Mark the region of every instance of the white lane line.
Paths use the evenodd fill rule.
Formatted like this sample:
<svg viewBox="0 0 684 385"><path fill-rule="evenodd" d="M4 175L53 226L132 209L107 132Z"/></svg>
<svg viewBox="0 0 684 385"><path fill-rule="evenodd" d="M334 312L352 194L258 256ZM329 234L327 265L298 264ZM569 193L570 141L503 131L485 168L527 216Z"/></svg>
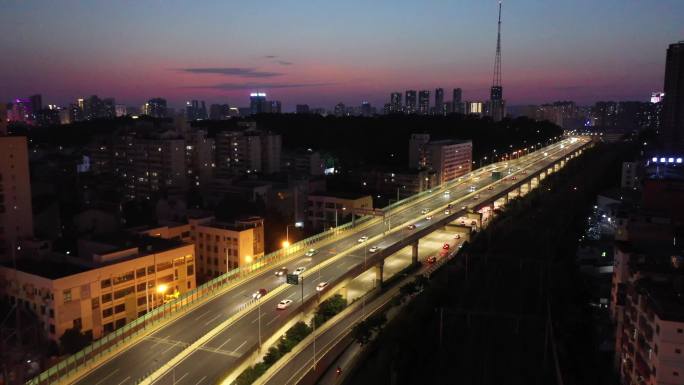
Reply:
<svg viewBox="0 0 684 385"><path fill-rule="evenodd" d="M299 293L297 293L296 292L291 294L287 297L285 298L290 299L291 299L291 297L295 296Z"/></svg>
<svg viewBox="0 0 684 385"><path fill-rule="evenodd" d="M167 336L162 338L158 338L158 341L155 343L154 343L152 347L154 348L155 347L159 344L165 342L166 342L167 339L171 337L171 335L169 335Z"/></svg>
<svg viewBox="0 0 684 385"><path fill-rule="evenodd" d="M95 384L95 385L99 385L100 384L106 380L120 370L117 368L114 370L106 376L96 383Z"/></svg>
<svg viewBox="0 0 684 385"><path fill-rule="evenodd" d="M127 377L118 384L119 385L121 385L128 381L131 377L129 376Z"/></svg>
<svg viewBox="0 0 684 385"><path fill-rule="evenodd" d="M206 326L213 322L218 318L221 317L222 314L220 313L218 314L214 317L205 323L205 327Z"/></svg>
<svg viewBox="0 0 684 385"><path fill-rule="evenodd" d="M233 353L237 353L239 349L243 347L247 342L247 340L246 340L234 350Z"/></svg>
<svg viewBox="0 0 684 385"><path fill-rule="evenodd" d="M194 384L197 385L198 385L206 379L206 376L203 377L198 381Z"/></svg>
<svg viewBox="0 0 684 385"><path fill-rule="evenodd" d="M218 347L217 346L217 350L221 350L222 347L226 345L230 340L231 342L231 338L228 338L227 340Z"/></svg>
<svg viewBox="0 0 684 385"><path fill-rule="evenodd" d="M178 341L172 345L161 353L162 354L164 354L175 347L178 343Z"/></svg>
<svg viewBox="0 0 684 385"><path fill-rule="evenodd" d="M197 317L195 318L195 322L196 321L203 317L210 312L208 309L207 311L203 313Z"/></svg>
<svg viewBox="0 0 684 385"><path fill-rule="evenodd" d="M178 379L175 380L175 383L178 383L182 381L182 379L186 377L189 373L190 372L186 372L185 374Z"/></svg>
<svg viewBox="0 0 684 385"><path fill-rule="evenodd" d="M266 325L268 326L269 325L279 318L279 315L278 315L270 321L269 322L268 321Z"/></svg>
<svg viewBox="0 0 684 385"><path fill-rule="evenodd" d="M246 289L244 289L237 294L240 295L246 292Z"/></svg>
<svg viewBox="0 0 684 385"><path fill-rule="evenodd" d="M252 324L256 323L259 319L259 317L255 318L251 323Z"/></svg>

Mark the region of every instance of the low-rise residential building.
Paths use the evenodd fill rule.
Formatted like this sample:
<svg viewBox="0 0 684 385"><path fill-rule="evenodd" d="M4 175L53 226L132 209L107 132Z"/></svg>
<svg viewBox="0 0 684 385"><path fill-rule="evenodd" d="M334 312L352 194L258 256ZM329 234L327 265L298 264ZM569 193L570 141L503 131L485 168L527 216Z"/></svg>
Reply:
<svg viewBox="0 0 684 385"><path fill-rule="evenodd" d="M308 214L307 218L309 225L316 229L326 229L345 222L350 218L354 209L360 209L373 210L373 201L370 195L354 193L340 192L326 192L324 193L313 193L308 196Z"/></svg>
<svg viewBox="0 0 684 385"><path fill-rule="evenodd" d="M159 238L180 240L193 243L195 247L196 263L200 282L216 277L229 271L251 263L256 259L264 255L264 222L262 217L250 217L230 222L217 221L213 216L199 216L189 218L187 223L171 223L152 228L142 229L136 229L140 233Z"/></svg>
<svg viewBox="0 0 684 385"><path fill-rule="evenodd" d="M179 295L196 287L194 245L178 240L164 239L126 234L117 234L79 240L77 255L75 250L66 251L63 255L50 255L38 260L25 258L16 258L16 270L11 263L0 266L0 295L12 304L33 312L49 338L56 341L67 329L76 328L97 339L125 325L153 308L173 299Z"/></svg>

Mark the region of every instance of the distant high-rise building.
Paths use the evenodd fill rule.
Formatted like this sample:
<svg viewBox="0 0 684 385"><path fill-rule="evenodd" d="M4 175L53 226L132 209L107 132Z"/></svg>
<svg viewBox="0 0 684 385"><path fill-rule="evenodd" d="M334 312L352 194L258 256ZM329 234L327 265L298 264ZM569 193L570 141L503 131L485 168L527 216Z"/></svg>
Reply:
<svg viewBox="0 0 684 385"><path fill-rule="evenodd" d="M8 120L7 113L7 105L4 103L0 103L0 136L3 136L7 134L7 118Z"/></svg>
<svg viewBox="0 0 684 385"><path fill-rule="evenodd" d="M430 110L430 91L428 90L422 90L419 92L418 101L418 113L424 115L429 114Z"/></svg>
<svg viewBox="0 0 684 385"><path fill-rule="evenodd" d="M466 108L466 114L472 114L482 116L484 112L484 103L480 102L465 102Z"/></svg>
<svg viewBox="0 0 684 385"><path fill-rule="evenodd" d="M452 105L452 111L455 113L463 114L465 111L462 100L462 92L461 88L455 88L454 90L453 88Z"/></svg>
<svg viewBox="0 0 684 385"><path fill-rule="evenodd" d="M282 106L281 101L277 100L270 102L270 113L278 114L282 113Z"/></svg>
<svg viewBox="0 0 684 385"><path fill-rule="evenodd" d="M435 91L435 104L434 109L435 107L434 113L437 115L443 115L444 113L443 109L444 99L444 90L441 88L437 88Z"/></svg>
<svg viewBox="0 0 684 385"><path fill-rule="evenodd" d="M661 136L661 142L667 148L679 148L684 147L684 41L672 44L667 48L664 88L663 112Z"/></svg>
<svg viewBox="0 0 684 385"><path fill-rule="evenodd" d="M122 117L127 115L127 109L125 105L121 104L116 104L115 107L115 116L118 117Z"/></svg>
<svg viewBox="0 0 684 385"><path fill-rule="evenodd" d="M230 106L227 104L210 104L209 118L212 120L222 120L230 118Z"/></svg>
<svg viewBox="0 0 684 385"><path fill-rule="evenodd" d="M42 96L40 94L36 94L29 97L31 104L31 108L34 115L33 118L34 119L36 118L36 114L43 108L42 100Z"/></svg>
<svg viewBox="0 0 684 385"><path fill-rule="evenodd" d="M347 115L346 114L346 106L342 103L338 103L334 108L334 115L339 117Z"/></svg>
<svg viewBox="0 0 684 385"><path fill-rule="evenodd" d="M397 113L402 111L402 94L399 92L398 92L391 93L389 108L389 113Z"/></svg>
<svg viewBox="0 0 684 385"><path fill-rule="evenodd" d="M205 101L194 100L186 102L186 121L202 120L207 118L207 111Z"/></svg>
<svg viewBox="0 0 684 385"><path fill-rule="evenodd" d="M260 92L254 92L250 94L250 113L253 115L262 113L266 113L270 112L270 106L267 101L266 97L267 97L266 93Z"/></svg>
<svg viewBox="0 0 684 385"><path fill-rule="evenodd" d="M665 94L662 92L652 92L650 100L651 103L659 103L663 101Z"/></svg>
<svg viewBox="0 0 684 385"><path fill-rule="evenodd" d="M27 142L26 137L10 136L0 137L0 176L2 176L2 183L0 183L0 255L19 239L32 237L33 233L32 207Z"/></svg>
<svg viewBox="0 0 684 385"><path fill-rule="evenodd" d="M167 115L167 101L162 98L151 98L148 102L144 104L141 113L149 116L155 118L165 118Z"/></svg>
<svg viewBox="0 0 684 385"><path fill-rule="evenodd" d="M308 104L297 104L296 107L296 113L299 114L306 114L310 113L310 109Z"/></svg>
<svg viewBox="0 0 684 385"><path fill-rule="evenodd" d="M370 103L366 101L363 101L361 107L361 115L367 117L372 116L372 108Z"/></svg>
<svg viewBox="0 0 684 385"><path fill-rule="evenodd" d="M407 90L405 94L406 112L406 113L411 114L416 113L417 111L417 91L413 90Z"/></svg>

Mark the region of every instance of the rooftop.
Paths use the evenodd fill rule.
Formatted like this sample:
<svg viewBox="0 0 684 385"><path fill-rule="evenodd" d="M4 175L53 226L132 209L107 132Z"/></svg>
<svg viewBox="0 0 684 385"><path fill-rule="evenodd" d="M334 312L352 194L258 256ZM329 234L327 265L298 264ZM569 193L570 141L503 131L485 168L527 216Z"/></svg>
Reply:
<svg viewBox="0 0 684 385"><path fill-rule="evenodd" d="M80 273L89 270L89 267L81 266L64 260L21 258L16 259L16 267L19 271L53 280ZM1 264L3 266L9 268L14 268L11 262Z"/></svg>

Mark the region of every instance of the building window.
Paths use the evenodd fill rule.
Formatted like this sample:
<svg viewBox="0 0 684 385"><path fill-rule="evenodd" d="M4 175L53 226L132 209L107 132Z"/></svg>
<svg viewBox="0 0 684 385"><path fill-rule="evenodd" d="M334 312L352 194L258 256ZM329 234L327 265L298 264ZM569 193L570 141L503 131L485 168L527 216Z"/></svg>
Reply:
<svg viewBox="0 0 684 385"><path fill-rule="evenodd" d="M112 298L112 294L111 293L107 293L102 295L102 303L111 302Z"/></svg>
<svg viewBox="0 0 684 385"><path fill-rule="evenodd" d="M187 289L191 289L191 281L187 281Z"/></svg>
<svg viewBox="0 0 684 385"><path fill-rule="evenodd" d="M111 286L111 281L110 279L106 279L101 281L101 288L106 288Z"/></svg>
<svg viewBox="0 0 684 385"><path fill-rule="evenodd" d="M194 274L194 265L188 265L187 268L187 275L190 276Z"/></svg>
<svg viewBox="0 0 684 385"><path fill-rule="evenodd" d="M99 298L92 298L91 301L91 309L94 310L99 308Z"/></svg>
<svg viewBox="0 0 684 385"><path fill-rule="evenodd" d="M73 320L73 328L79 330L82 328L82 320L81 318L77 318Z"/></svg>
<svg viewBox="0 0 684 385"><path fill-rule="evenodd" d="M109 317L113 315L113 312L112 308L105 308L107 309L103 309L102 314L103 318L105 318Z"/></svg>
<svg viewBox="0 0 684 385"><path fill-rule="evenodd" d="M117 314L125 311L125 304L119 304L114 307L114 313L118 313Z"/></svg>
<svg viewBox="0 0 684 385"><path fill-rule="evenodd" d="M64 302L65 304L71 302L72 298L71 289L68 289L63 291Z"/></svg>
<svg viewBox="0 0 684 385"><path fill-rule="evenodd" d="M136 273L136 277L138 278L143 277L146 275L146 271L145 268L139 268L141 269L137 269Z"/></svg>

